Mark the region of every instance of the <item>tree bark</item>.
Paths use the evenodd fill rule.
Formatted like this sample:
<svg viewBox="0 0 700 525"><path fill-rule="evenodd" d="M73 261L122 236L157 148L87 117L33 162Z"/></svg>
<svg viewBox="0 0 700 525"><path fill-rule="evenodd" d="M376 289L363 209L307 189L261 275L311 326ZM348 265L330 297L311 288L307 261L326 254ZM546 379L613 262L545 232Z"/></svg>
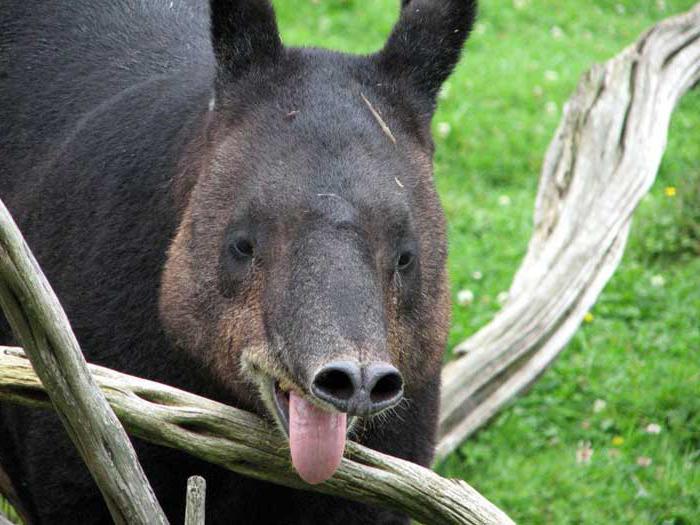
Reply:
<svg viewBox="0 0 700 525"><path fill-rule="evenodd" d="M49 394L54 407L96 482L116 523L133 525L167 524L167 520L143 472L127 435L91 376L65 313L4 204L0 200L0 304L17 340L21 342L33 366Z"/></svg>
<svg viewBox="0 0 700 525"><path fill-rule="evenodd" d="M444 367L438 460L443 459L543 372L567 344L619 264L624 250L633 212L654 181L666 146L670 117L680 97L700 81L700 3L688 13L668 19L646 32L637 42L604 65L593 67L582 79L575 94L566 105L563 119L546 155L535 209L534 232L526 255L512 283L507 304L488 325L457 347L458 358Z"/></svg>
<svg viewBox="0 0 700 525"><path fill-rule="evenodd" d="M205 511L206 489L206 483L205 479L199 476L193 476L188 479L187 487L186 506L185 525L205 525Z"/></svg>
<svg viewBox="0 0 700 525"><path fill-rule="evenodd" d="M382 454L349 441L340 468L330 480L315 486L308 485L299 478L291 465L288 444L279 431L252 414L164 385L123 374L102 367L88 365L91 373L124 426L132 435L157 444L183 450L194 456L244 475L298 489L314 491L376 505L408 514L417 521L433 525L456 525L513 524L506 515L463 481L444 479L430 470L408 462ZM30 364L19 349L0 347L0 400L24 404L40 408L50 408L49 398Z"/></svg>

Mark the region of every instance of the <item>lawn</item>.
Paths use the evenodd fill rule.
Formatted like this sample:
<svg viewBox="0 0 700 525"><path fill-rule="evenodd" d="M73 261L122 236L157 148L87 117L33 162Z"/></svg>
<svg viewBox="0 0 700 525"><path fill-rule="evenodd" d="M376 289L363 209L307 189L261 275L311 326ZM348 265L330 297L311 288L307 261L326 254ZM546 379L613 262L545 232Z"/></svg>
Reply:
<svg viewBox="0 0 700 525"><path fill-rule="evenodd" d="M638 209L624 260L584 324L555 364L526 395L519 399L437 468L441 474L465 479L522 524L585 524L620 523L682 525L700 523L700 207L700 92L686 96L674 118L668 150L656 185ZM582 73L594 63L609 59L656 21L694 6L696 0L482 0L481 14L459 68L443 89L434 124L436 143L436 178L449 221L450 269L454 298L462 290L471 290L475 299L467 306L454 306L450 348L483 326L499 308L499 294L506 291L529 240L538 176L544 153L561 116L562 108ZM395 20L399 0L276 0L283 37L288 44L321 46L351 52L370 52L380 47Z"/></svg>

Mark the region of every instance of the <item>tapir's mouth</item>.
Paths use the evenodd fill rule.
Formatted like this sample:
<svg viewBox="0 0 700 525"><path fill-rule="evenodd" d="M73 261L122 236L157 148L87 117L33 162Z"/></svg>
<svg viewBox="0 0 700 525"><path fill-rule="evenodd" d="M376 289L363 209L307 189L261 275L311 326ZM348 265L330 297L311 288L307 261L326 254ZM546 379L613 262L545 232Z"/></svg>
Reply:
<svg viewBox="0 0 700 525"><path fill-rule="evenodd" d="M290 391L282 389L278 381L271 381L272 385L272 398L274 402L274 406L279 423L284 430L287 436L289 436L289 411Z"/></svg>
<svg viewBox="0 0 700 525"><path fill-rule="evenodd" d="M280 425L289 438L289 412L290 390L283 389L280 385L279 381L273 380L270 382L272 385L272 397L277 418ZM349 434L353 427L357 418L354 416L350 416L347 420L346 434Z"/></svg>
<svg viewBox="0 0 700 525"><path fill-rule="evenodd" d="M292 463L299 476L310 484L317 484L327 480L336 472L342 460L347 435L354 422L354 417L350 418L344 413L322 407L295 389L284 389L277 380L268 376L266 383L267 395L262 396L272 401L274 413L276 420L289 439Z"/></svg>

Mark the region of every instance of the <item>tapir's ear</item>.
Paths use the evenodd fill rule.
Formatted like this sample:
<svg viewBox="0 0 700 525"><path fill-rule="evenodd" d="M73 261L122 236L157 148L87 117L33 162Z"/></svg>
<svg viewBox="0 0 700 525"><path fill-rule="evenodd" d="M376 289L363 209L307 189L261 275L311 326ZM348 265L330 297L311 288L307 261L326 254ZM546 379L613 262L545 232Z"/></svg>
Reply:
<svg viewBox="0 0 700 525"><path fill-rule="evenodd" d="M384 48L377 56L381 70L394 78L402 78L409 82L419 95L423 95L429 103L434 104L438 92L442 84L450 74L459 59L463 45L472 27L476 14L477 0L403 0L400 17Z"/></svg>
<svg viewBox="0 0 700 525"><path fill-rule="evenodd" d="M211 37L217 65L217 81L220 85L236 78L243 72L254 65L272 62L279 56L282 50L282 45L273 8L268 0L210 0Z"/></svg>

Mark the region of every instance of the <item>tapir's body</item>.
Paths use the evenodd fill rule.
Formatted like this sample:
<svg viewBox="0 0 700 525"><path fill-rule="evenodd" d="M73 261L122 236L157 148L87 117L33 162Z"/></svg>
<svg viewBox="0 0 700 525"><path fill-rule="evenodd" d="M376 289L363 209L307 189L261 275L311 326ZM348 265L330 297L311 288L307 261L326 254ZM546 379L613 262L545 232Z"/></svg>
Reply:
<svg viewBox="0 0 700 525"><path fill-rule="evenodd" d="M440 353L445 341L448 305L444 266L444 226L430 178L431 145L428 128L436 87L416 86L416 102L393 110L390 94L403 92L400 82L384 91L373 72L393 69L389 65L322 51L286 49L268 53L270 21L264 1L211 2L211 6L255 33L230 36L204 2L174 0L53 0L47 3L9 0L0 9L0 197L10 209L64 307L88 361L191 391L275 419L260 388L268 378L307 399L301 407L319 406L357 421L350 437L371 447L425 465L431 461L437 413ZM186 478L197 473L207 478L207 523L371 524L408 522L397 514L309 492L295 491L233 474L176 451L134 441L144 469L172 523L182 523ZM34 524L107 523L111 519L98 491L55 415L0 403L0 471L6 472ZM395 219L417 231L393 269L402 276L384 279L384 269L375 273L379 225ZM380 370L385 403L357 397L339 400L328 377L365 379L368 370ZM314 256L312 262L284 258L291 224L298 225L293 242ZM473 3L434 0L464 15L459 30L466 32L473 16ZM373 421L369 416L405 394L407 401ZM8 324L0 317L0 344L15 344ZM315 466L296 459L297 470L312 478ZM433 83L444 79L460 52L463 35L451 61ZM304 360L319 364L323 377L303 369ZM231 234L236 241L220 255L217 245ZM231 219L228 214L245 208L253 219ZM399 336L411 347L405 351L394 347ZM388 297L397 278L404 291ZM297 427L288 412L287 432ZM414 285L417 299L406 298ZM266 371L258 383L258 365Z"/></svg>

